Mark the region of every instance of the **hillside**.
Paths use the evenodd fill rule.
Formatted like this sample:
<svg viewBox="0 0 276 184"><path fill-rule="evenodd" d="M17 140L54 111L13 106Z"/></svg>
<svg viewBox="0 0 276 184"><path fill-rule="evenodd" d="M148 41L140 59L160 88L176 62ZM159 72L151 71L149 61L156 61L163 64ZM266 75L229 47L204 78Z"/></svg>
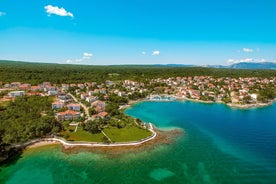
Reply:
<svg viewBox="0 0 276 184"><path fill-rule="evenodd" d="M124 65L102 66L73 65L41 63L22 62L10 61L0 61L0 81L5 82L14 82L12 81L28 82L32 84L37 84L46 81L59 84L64 83L91 82L93 81L98 82L102 82L106 80L121 80L130 79L138 81L154 78L165 78L181 76L197 76L201 75L217 77L276 77L276 70L258 70L224 69L200 67L173 67L167 66L145 65Z"/></svg>

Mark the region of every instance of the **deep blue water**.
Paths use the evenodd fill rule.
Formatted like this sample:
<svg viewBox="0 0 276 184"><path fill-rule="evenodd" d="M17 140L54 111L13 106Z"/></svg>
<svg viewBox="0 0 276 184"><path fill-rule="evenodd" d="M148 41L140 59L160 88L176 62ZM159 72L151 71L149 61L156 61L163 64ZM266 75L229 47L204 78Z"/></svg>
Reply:
<svg viewBox="0 0 276 184"><path fill-rule="evenodd" d="M183 102L145 102L135 105L135 107L126 111L127 114L140 118L147 122L154 122L157 126L162 128L175 127L179 127L185 129L186 138L182 139L190 143L188 147L192 149L190 154L196 154L192 150L200 152L205 151L208 155L208 151L216 149L225 155L224 161L230 162L232 161L237 163L238 168L245 169L249 169L243 174L246 178L251 176L257 181L271 183L276 183L276 104L266 107L261 108L245 109L230 108L222 104L208 104L187 101ZM194 143L194 146L206 147L204 150L192 148ZM250 181L255 183L255 180ZM215 158L213 158L215 163Z"/></svg>

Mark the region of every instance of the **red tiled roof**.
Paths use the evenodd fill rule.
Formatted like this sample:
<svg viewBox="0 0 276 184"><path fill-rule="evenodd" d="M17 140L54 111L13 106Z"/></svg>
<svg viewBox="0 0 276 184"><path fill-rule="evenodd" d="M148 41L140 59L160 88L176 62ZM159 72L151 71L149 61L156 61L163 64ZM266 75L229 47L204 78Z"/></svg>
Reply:
<svg viewBox="0 0 276 184"><path fill-rule="evenodd" d="M79 113L72 110L67 110L67 111L56 113L59 115L67 115L68 114L75 115L79 114Z"/></svg>
<svg viewBox="0 0 276 184"><path fill-rule="evenodd" d="M79 113L72 110L67 110L66 113L69 114L74 115L79 114Z"/></svg>
<svg viewBox="0 0 276 184"><path fill-rule="evenodd" d="M31 89L39 89L39 86L31 86Z"/></svg>
<svg viewBox="0 0 276 184"><path fill-rule="evenodd" d="M102 112L98 114L103 117L104 117L108 115L108 113L106 112Z"/></svg>

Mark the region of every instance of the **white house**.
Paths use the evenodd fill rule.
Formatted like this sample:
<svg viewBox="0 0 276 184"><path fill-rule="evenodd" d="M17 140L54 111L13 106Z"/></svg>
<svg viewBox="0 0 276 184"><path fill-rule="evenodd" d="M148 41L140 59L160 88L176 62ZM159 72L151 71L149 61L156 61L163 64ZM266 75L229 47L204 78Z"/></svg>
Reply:
<svg viewBox="0 0 276 184"><path fill-rule="evenodd" d="M11 97L15 97L24 96L25 95L25 91L13 91L9 93L10 98Z"/></svg>
<svg viewBox="0 0 276 184"><path fill-rule="evenodd" d="M63 108L65 104L62 102L60 102L56 101L58 102L53 102L52 105L52 109L59 109Z"/></svg>
<svg viewBox="0 0 276 184"><path fill-rule="evenodd" d="M80 111L81 107L80 104L76 104L72 103L67 105L68 110L79 111Z"/></svg>

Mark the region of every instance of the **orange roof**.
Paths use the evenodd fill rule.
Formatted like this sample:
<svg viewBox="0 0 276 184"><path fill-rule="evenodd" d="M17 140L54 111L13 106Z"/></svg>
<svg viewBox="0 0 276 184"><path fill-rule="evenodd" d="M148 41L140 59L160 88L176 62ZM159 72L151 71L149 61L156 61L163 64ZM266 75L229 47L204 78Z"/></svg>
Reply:
<svg viewBox="0 0 276 184"><path fill-rule="evenodd" d="M102 112L98 114L103 117L104 117L108 115L108 113L106 112Z"/></svg>
<svg viewBox="0 0 276 184"><path fill-rule="evenodd" d="M64 115L68 114L75 115L79 114L79 113L72 110L68 110L63 112L57 113L59 115Z"/></svg>
<svg viewBox="0 0 276 184"><path fill-rule="evenodd" d="M72 110L66 110L68 111L64 111L68 114L74 115L79 114L79 113Z"/></svg>

